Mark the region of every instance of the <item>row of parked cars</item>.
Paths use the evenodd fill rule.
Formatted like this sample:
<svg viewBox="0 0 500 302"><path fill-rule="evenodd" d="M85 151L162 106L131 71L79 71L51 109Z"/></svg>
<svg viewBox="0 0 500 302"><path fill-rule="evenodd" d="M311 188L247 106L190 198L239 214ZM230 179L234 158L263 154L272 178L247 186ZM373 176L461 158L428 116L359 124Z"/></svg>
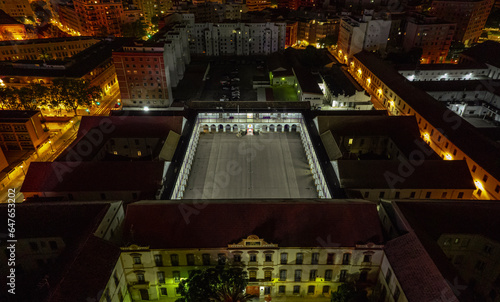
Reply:
<svg viewBox="0 0 500 302"><path fill-rule="evenodd" d="M240 90L239 86L240 80L238 76L238 69L234 69L230 74L224 74L220 82L223 93L222 96L221 101L238 101L240 98Z"/></svg>

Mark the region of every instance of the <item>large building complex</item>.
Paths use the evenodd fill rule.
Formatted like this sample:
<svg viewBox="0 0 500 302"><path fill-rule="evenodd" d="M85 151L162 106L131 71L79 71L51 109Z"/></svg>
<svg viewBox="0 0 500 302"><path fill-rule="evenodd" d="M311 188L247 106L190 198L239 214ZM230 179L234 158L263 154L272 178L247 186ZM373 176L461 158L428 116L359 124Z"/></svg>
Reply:
<svg viewBox="0 0 500 302"><path fill-rule="evenodd" d="M74 12L78 17L81 28L75 30L83 34L93 36L105 36L110 35L121 36L121 28L124 17L124 9L121 1L110 0L106 1L102 0L93 1L81 0L74 0Z"/></svg>
<svg viewBox="0 0 500 302"><path fill-rule="evenodd" d="M454 40L464 43L466 45L470 45L478 41L490 13L494 1L490 0L469 0L465 1L443 0L434 0L432 2L431 13L441 19L457 24L454 36Z"/></svg>

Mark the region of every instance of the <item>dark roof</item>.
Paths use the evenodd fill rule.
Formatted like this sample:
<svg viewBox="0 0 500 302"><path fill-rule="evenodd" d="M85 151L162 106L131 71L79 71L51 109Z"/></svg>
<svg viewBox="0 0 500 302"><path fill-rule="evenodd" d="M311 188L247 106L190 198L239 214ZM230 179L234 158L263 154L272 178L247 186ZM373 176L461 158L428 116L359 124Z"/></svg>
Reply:
<svg viewBox="0 0 500 302"><path fill-rule="evenodd" d="M14 18L12 17L4 11L2 10L0 10L0 25L10 25L14 24L18 25L22 25L22 23L21 23Z"/></svg>
<svg viewBox="0 0 500 302"><path fill-rule="evenodd" d="M249 109L253 111L257 109L270 110L267 108L286 110L306 110L310 109L310 102L283 102L279 101L273 102L262 102L248 101L226 102L218 102L196 101L189 101L189 108L197 110L204 110L217 109L219 113L221 110L217 108L222 108L225 110L244 110Z"/></svg>
<svg viewBox="0 0 500 302"><path fill-rule="evenodd" d="M352 138L366 136L378 136L391 138L401 152L407 156L414 150L421 150L417 143L421 141L417 123L413 116L378 116L355 115L353 116L318 116L318 121L319 133L322 134L328 130L331 131L338 144L341 138L348 136ZM435 154L433 154L426 159L441 159Z"/></svg>
<svg viewBox="0 0 500 302"><path fill-rule="evenodd" d="M353 55L377 77L407 103L411 107L427 121L444 135L463 152L484 169L496 178L500 180L500 145L483 135L470 124L457 115L452 111L446 108L446 106L429 95L424 91L412 85L408 80L387 64L372 53L364 52Z"/></svg>
<svg viewBox="0 0 500 302"><path fill-rule="evenodd" d="M113 50L118 49L132 38L116 38L112 41L104 40L97 43L69 58L59 61L50 61L45 67L43 61L38 60L32 61L18 61L14 62L6 61L0 62L0 74L3 76L23 76L56 77L81 78L101 64L111 59Z"/></svg>
<svg viewBox="0 0 500 302"><path fill-rule="evenodd" d="M76 160L68 154L77 153L79 149L86 150L86 145L91 144L94 148L84 156L80 156L82 160L91 160L95 158L95 155L99 153L102 147L106 144L109 139L116 138L166 138L171 131L181 135L183 116L88 116L82 117L76 140L56 159L57 161ZM95 139L102 135L102 140Z"/></svg>
<svg viewBox="0 0 500 302"><path fill-rule="evenodd" d="M453 161L443 160L424 160L422 164L418 166L414 166L414 171L408 177L403 177L400 172L401 161L397 160L338 160L338 167L341 184L345 189L361 189L365 188L376 189L443 189L474 190L475 186L469 170L466 161L457 160ZM402 177L402 181L393 180L397 176ZM388 173L392 173L391 179L387 177Z"/></svg>
<svg viewBox="0 0 500 302"><path fill-rule="evenodd" d="M48 301L54 302L63 301L69 301L82 302L93 301L100 298L103 294L104 289L111 277L121 252L119 247L111 243L97 237L90 235L85 242L84 246L75 253L71 263L68 265L66 273L56 288Z"/></svg>
<svg viewBox="0 0 500 302"><path fill-rule="evenodd" d="M262 238L267 242L277 244L283 247L314 247L327 246L348 247L370 242L379 244L384 241L375 203L366 202L327 202L316 200L294 202L270 199L257 203L251 200L221 202L216 200L210 202L194 200L187 200L182 203L148 202L131 203L127 208L124 232L128 242L153 248L222 248L231 243L236 243L252 234ZM203 205L203 209L196 210L195 205Z"/></svg>
<svg viewBox="0 0 500 302"><path fill-rule="evenodd" d="M468 49L461 53L461 56L472 59L479 63L484 63L492 65L496 67L500 68L500 58L498 55L500 52L500 43L493 41L488 40L475 46Z"/></svg>
<svg viewBox="0 0 500 302"><path fill-rule="evenodd" d="M464 81L458 80L454 80L450 81L412 81L411 84L425 91L477 91L489 91L493 93L500 94L500 80L468 80Z"/></svg>
<svg viewBox="0 0 500 302"><path fill-rule="evenodd" d="M9 123L24 123L30 119L34 116L41 113L39 112L41 111L31 110L0 110L0 122Z"/></svg>
<svg viewBox="0 0 500 302"><path fill-rule="evenodd" d="M347 96L351 96L355 94L357 90L363 91L360 89L359 84L357 85L345 74L339 66L334 65L326 72L322 73L322 77L325 83L332 94L336 96L343 95Z"/></svg>
<svg viewBox="0 0 500 302"><path fill-rule="evenodd" d="M30 165L21 189L22 192L80 192L85 191L94 192L117 191L137 191L142 192L155 193L161 186L164 170L164 162L157 161L153 162L99 162L95 161L79 162L59 162L32 162Z"/></svg>
<svg viewBox="0 0 500 302"><path fill-rule="evenodd" d="M405 296L409 302L434 301L438 301L437 298L446 297L449 302L458 301L449 285L436 266L414 233L410 232L387 242L384 248L385 254L398 281Z"/></svg>
<svg viewBox="0 0 500 302"><path fill-rule="evenodd" d="M296 77L301 89L302 89L302 92L306 93L323 94L319 86L317 81L310 71L304 68L297 66L296 65L293 69Z"/></svg>
<svg viewBox="0 0 500 302"><path fill-rule="evenodd" d="M5 41L0 41L0 46L6 46L11 45L13 46L31 44L45 44L67 42L72 41L93 40L99 40L99 38L97 37L85 36L74 36L70 37L60 37L56 38L38 39L15 40Z"/></svg>
<svg viewBox="0 0 500 302"><path fill-rule="evenodd" d="M474 69L485 69L489 68L484 64L482 63L470 62L466 62L468 63L456 64L447 63L439 64L426 64L412 65L410 64L400 65L395 68L400 71L412 71L423 70L427 71L440 70L451 70Z"/></svg>
<svg viewBox="0 0 500 302"><path fill-rule="evenodd" d="M279 77L294 76L294 74L292 70L281 70L283 71L278 71L272 72L273 76L274 77L278 78Z"/></svg>

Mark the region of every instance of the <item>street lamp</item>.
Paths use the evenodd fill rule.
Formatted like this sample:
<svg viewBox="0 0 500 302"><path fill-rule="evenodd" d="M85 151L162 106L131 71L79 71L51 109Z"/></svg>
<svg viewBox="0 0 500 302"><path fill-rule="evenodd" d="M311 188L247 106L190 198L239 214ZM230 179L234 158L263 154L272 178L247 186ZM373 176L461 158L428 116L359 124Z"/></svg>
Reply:
<svg viewBox="0 0 500 302"><path fill-rule="evenodd" d="M52 152L54 152L54 150L52 146L52 142L53 141L49 140L49 144L51 148Z"/></svg>
<svg viewBox="0 0 500 302"><path fill-rule="evenodd" d="M20 167L24 175L26 176L26 174L23 168L23 165L20 166Z"/></svg>
<svg viewBox="0 0 500 302"><path fill-rule="evenodd" d="M74 122L72 119L70 122L73 128L73 130L77 131L76 130L75 127Z"/></svg>

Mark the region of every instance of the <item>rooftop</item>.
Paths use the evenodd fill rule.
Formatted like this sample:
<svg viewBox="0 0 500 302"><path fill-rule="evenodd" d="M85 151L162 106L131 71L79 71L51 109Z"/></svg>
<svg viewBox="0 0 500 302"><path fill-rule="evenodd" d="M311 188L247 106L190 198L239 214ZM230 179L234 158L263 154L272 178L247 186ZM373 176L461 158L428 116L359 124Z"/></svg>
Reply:
<svg viewBox="0 0 500 302"><path fill-rule="evenodd" d="M361 52L354 56L388 87L392 90L419 114L433 126L435 127L462 151L497 179L500 179L500 145L483 135L473 126L452 111L446 108L445 104L439 102L422 90L414 86L404 77L386 63L371 53Z"/></svg>
<svg viewBox="0 0 500 302"><path fill-rule="evenodd" d="M256 235L268 242L284 247L352 247L358 244L374 243L379 245L384 241L375 203L360 201L335 201L327 202L316 200L287 201L276 199L264 199L257 202L253 200L243 200L236 203L232 200L215 200L208 204L201 200L187 200L182 203L155 201L146 201L130 204L126 214L124 232L128 242L156 249L185 248L222 248L231 243L236 243L250 235ZM203 209L191 215L190 209L199 204L205 205ZM175 232L167 232L163 230L175 230Z"/></svg>
<svg viewBox="0 0 500 302"><path fill-rule="evenodd" d="M443 189L474 190L475 186L471 175L465 161L457 160L453 161L443 160L425 160L421 165L414 167L414 171L402 181L396 182L392 187L387 178L386 174L389 172L393 175L400 175L400 169L401 161L397 160L339 160L337 161L341 185L347 189L361 189L365 188L378 189Z"/></svg>
<svg viewBox="0 0 500 302"><path fill-rule="evenodd" d="M500 58L497 53L500 53L500 43L493 41L488 40L484 42L470 48L461 53L462 57L470 58L479 63L484 63L492 65L500 69Z"/></svg>
<svg viewBox="0 0 500 302"><path fill-rule="evenodd" d="M41 111L31 110L0 110L0 122L5 123L21 122L24 123L30 119L34 116L41 113L39 112Z"/></svg>

